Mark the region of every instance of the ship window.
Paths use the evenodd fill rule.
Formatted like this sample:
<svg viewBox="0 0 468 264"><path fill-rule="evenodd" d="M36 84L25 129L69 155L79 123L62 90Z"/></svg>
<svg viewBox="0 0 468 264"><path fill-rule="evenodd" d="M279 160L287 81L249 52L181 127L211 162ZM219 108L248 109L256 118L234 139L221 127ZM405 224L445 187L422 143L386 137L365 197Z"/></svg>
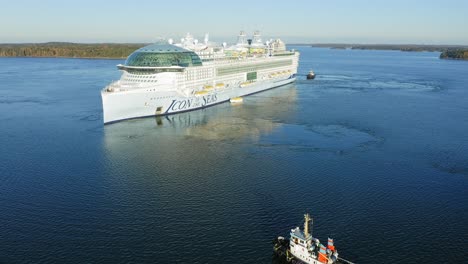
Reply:
<svg viewBox="0 0 468 264"><path fill-rule="evenodd" d="M127 66L137 66L158 67L162 67L179 66L183 67L198 66L202 65L200 58L193 52L188 51L186 52L154 53L156 52L142 52L136 51L129 56L125 64Z"/></svg>

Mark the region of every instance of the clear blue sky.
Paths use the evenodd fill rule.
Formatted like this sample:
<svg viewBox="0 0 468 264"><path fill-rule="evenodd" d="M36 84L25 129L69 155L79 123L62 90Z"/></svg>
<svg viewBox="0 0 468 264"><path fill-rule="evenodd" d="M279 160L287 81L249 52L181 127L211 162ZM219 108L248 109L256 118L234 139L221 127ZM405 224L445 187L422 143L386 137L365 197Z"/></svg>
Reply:
<svg viewBox="0 0 468 264"><path fill-rule="evenodd" d="M258 29L267 37L281 37L288 42L324 43L323 42L449 44L468 44L468 0L388 0L324 0L320 1L312 0L267 1L257 0L222 0L218 1L202 0L185 1L181 0L138 0L134 1L64 0L7 0L0 2L0 43L23 42L69 41L74 42L150 42L162 37L178 39L188 31L202 39L205 32L209 32L212 39L216 41L225 40L234 41L239 30L251 31Z"/></svg>

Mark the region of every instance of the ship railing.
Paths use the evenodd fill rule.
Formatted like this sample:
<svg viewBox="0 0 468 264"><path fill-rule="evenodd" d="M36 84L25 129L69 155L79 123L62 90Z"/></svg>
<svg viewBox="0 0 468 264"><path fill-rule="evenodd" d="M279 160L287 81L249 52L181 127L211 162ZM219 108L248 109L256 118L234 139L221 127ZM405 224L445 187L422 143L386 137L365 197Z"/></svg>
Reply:
<svg viewBox="0 0 468 264"><path fill-rule="evenodd" d="M230 59L226 59L212 60L204 61L204 63L215 64L215 65L222 64L233 64L249 62L253 62L258 61L258 58L241 58L243 59L235 58L228 58Z"/></svg>
<svg viewBox="0 0 468 264"><path fill-rule="evenodd" d="M282 51L280 52L275 52L271 55L276 56L290 56L295 54L295 51Z"/></svg>
<svg viewBox="0 0 468 264"><path fill-rule="evenodd" d="M118 92L127 91L130 90L124 87L126 86L118 85L114 84L116 83L111 83L111 84L105 87L104 90L106 92L111 93Z"/></svg>
<svg viewBox="0 0 468 264"><path fill-rule="evenodd" d="M122 83L121 82L119 79L118 81L114 81L103 89L105 90L103 91L111 93L116 92L122 92L132 90L132 89L147 88L148 86L149 85L145 84L138 83L130 85Z"/></svg>

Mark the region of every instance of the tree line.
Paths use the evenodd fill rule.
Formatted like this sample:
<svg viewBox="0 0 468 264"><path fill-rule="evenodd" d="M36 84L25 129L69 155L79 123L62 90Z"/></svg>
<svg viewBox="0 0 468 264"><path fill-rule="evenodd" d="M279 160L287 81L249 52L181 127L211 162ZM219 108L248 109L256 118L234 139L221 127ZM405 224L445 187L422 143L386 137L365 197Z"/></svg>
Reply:
<svg viewBox="0 0 468 264"><path fill-rule="evenodd" d="M468 49L459 49L455 50L448 50L441 53L440 58L443 59L459 59L468 60Z"/></svg>
<svg viewBox="0 0 468 264"><path fill-rule="evenodd" d="M312 44L311 47L320 47L336 49L350 49L373 50L389 50L412 51L422 51L437 52L441 52L440 59L463 59L468 60L468 46L458 45L429 45L407 44L340 44L332 43L330 44Z"/></svg>
<svg viewBox="0 0 468 264"><path fill-rule="evenodd" d="M44 43L42 44L0 44L0 57L61 57L84 58L125 58L137 49L142 47L146 44L87 44L65 43Z"/></svg>
<svg viewBox="0 0 468 264"><path fill-rule="evenodd" d="M0 44L0 57L60 57L83 58L126 58L135 50L146 45L144 44L117 44L113 43L93 44L84 44L60 42L48 42L50 43L32 44ZM468 47L464 46L436 45L370 45L348 44L314 44L311 46L320 47L338 48L365 49L394 50L409 51L441 51L440 59L461 59L468 60Z"/></svg>

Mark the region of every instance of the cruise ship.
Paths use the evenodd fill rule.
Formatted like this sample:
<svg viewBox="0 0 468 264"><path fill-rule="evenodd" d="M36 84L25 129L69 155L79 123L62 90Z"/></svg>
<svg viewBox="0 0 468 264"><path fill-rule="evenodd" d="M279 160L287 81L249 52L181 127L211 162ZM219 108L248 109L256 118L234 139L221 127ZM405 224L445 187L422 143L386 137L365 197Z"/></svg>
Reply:
<svg viewBox="0 0 468 264"><path fill-rule="evenodd" d="M258 31L254 32L253 36L249 39L245 32L241 31L236 44L228 46L225 42L219 45L209 41L207 34L203 41L199 41L189 34L176 43L171 39L146 46L135 51L127 59L124 64L116 65L122 73L120 80L113 82L101 91L104 124L130 119L142 117L166 115L199 109L287 84L295 81L297 72L299 57L299 52L292 50L287 50L285 45L280 39L270 40L263 42Z"/></svg>

